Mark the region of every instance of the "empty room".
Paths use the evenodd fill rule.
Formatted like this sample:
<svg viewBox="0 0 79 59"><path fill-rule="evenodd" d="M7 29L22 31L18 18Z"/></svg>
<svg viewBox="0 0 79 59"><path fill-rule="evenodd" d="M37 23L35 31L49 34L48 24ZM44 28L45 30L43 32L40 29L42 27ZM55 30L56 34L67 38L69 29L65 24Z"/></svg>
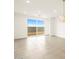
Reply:
<svg viewBox="0 0 79 59"><path fill-rule="evenodd" d="M14 0L14 55L15 59L65 59L65 14L64 16L65 12L65 1L63 0Z"/></svg>

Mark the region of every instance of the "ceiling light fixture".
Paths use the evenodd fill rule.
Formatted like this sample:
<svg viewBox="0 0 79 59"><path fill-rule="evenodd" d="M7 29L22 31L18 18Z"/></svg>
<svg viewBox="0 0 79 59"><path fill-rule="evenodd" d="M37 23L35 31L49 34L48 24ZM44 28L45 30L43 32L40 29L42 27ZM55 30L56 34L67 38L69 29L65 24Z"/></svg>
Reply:
<svg viewBox="0 0 79 59"><path fill-rule="evenodd" d="M26 3L31 3L29 2L31 1L27 0Z"/></svg>

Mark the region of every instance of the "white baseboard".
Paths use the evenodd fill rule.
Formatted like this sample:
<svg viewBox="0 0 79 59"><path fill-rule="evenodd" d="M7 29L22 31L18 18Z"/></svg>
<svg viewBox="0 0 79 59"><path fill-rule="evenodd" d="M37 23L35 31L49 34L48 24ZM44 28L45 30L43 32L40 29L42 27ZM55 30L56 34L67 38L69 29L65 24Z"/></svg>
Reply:
<svg viewBox="0 0 79 59"><path fill-rule="evenodd" d="M28 39L25 37L23 38L15 38L14 40L24 39Z"/></svg>
<svg viewBox="0 0 79 59"><path fill-rule="evenodd" d="M44 36L46 36L57 37L64 39L66 38L64 37L63 37L56 35L50 35L48 34ZM22 37L24 38L16 38L13 40L23 39L27 39L27 37Z"/></svg>
<svg viewBox="0 0 79 59"><path fill-rule="evenodd" d="M64 39L66 38L61 36L55 35L47 35L45 36L57 37Z"/></svg>
<svg viewBox="0 0 79 59"><path fill-rule="evenodd" d="M64 36L56 35L54 36L64 39L66 38Z"/></svg>

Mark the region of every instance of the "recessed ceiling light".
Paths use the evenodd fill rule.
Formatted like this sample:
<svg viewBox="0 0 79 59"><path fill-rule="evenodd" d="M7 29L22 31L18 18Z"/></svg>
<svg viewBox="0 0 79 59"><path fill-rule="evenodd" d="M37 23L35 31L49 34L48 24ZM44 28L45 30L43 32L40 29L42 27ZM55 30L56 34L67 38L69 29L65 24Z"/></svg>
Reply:
<svg viewBox="0 0 79 59"><path fill-rule="evenodd" d="M26 3L31 3L29 2L31 1L27 0Z"/></svg>

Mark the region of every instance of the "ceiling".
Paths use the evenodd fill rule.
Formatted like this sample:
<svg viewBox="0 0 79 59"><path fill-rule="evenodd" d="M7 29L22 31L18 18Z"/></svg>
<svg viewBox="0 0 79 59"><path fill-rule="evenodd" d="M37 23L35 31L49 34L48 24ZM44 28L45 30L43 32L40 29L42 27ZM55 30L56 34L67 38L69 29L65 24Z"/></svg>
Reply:
<svg viewBox="0 0 79 59"><path fill-rule="evenodd" d="M30 2L31 3L26 3L27 0L15 0L14 3L14 8L15 12L24 14L28 15L32 15L30 16L35 15L39 15L49 17L57 16L62 15L64 15L64 6L65 8L63 0L29 0Z"/></svg>

